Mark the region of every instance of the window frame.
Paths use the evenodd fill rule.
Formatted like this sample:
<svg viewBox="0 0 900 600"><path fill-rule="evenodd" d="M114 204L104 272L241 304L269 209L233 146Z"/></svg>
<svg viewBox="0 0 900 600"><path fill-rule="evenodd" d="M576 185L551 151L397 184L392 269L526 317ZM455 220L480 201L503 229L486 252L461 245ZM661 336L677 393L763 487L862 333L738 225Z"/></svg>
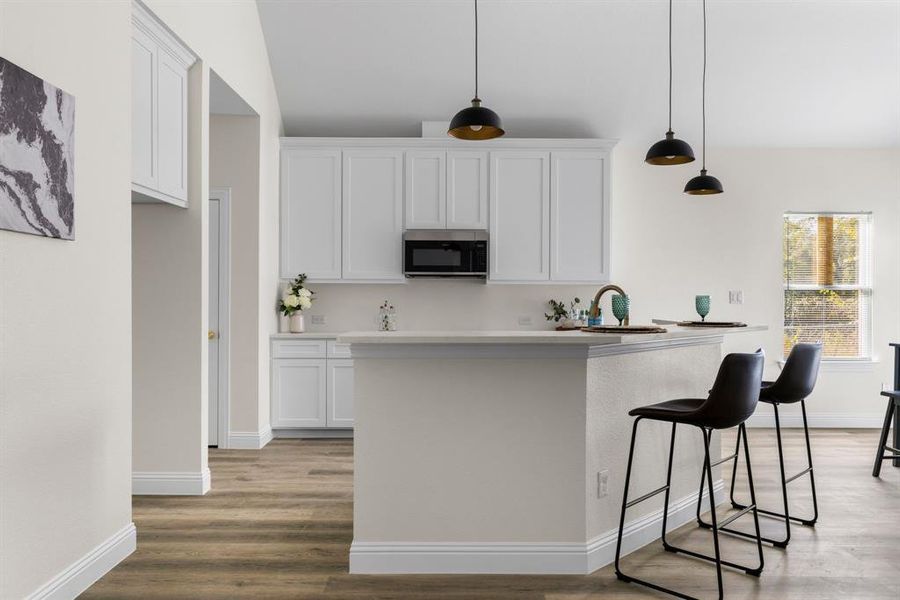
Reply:
<svg viewBox="0 0 900 600"><path fill-rule="evenodd" d="M784 231L785 222L790 218L803 217L813 218L826 217L855 217L860 219L860 271L858 284L850 285L788 284L782 275L782 337L781 344L783 353L787 324L787 315L784 309L787 291L796 290L858 290L864 295L868 295L867 310L867 318L860 317L860 355L853 357L822 357L822 363L833 367L845 365L854 371L853 365L868 365L878 362L874 352L873 336L874 328L875 282L874 273L875 269L874 244L874 217L872 211L785 211L782 216L782 272L784 272L785 262L784 254L786 242ZM782 360L778 362L782 365L787 356L783 356Z"/></svg>

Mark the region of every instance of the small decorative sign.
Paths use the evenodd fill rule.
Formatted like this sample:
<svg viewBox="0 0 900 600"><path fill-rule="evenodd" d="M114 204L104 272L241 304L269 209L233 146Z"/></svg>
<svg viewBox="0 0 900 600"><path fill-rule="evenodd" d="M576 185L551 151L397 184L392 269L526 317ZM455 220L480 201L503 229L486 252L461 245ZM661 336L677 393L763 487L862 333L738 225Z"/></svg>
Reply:
<svg viewBox="0 0 900 600"><path fill-rule="evenodd" d="M15 231L55 238L74 239L74 141L75 101L74 97L5 59L0 56L0 229Z"/></svg>

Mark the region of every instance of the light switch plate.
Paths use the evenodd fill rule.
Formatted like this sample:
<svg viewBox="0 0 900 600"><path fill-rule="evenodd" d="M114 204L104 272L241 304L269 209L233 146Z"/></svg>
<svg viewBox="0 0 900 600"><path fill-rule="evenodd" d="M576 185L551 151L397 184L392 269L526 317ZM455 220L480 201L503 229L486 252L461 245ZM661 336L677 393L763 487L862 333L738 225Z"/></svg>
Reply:
<svg viewBox="0 0 900 600"><path fill-rule="evenodd" d="M743 290L730 290L729 293L729 303L732 304L743 305Z"/></svg>
<svg viewBox="0 0 900 600"><path fill-rule="evenodd" d="M529 315L523 315L518 317L518 325L522 327L527 327L532 326L533 322L532 321L532 317Z"/></svg>
<svg viewBox="0 0 900 600"><path fill-rule="evenodd" d="M310 320L312 325L326 325L327 320L326 315L311 315Z"/></svg>

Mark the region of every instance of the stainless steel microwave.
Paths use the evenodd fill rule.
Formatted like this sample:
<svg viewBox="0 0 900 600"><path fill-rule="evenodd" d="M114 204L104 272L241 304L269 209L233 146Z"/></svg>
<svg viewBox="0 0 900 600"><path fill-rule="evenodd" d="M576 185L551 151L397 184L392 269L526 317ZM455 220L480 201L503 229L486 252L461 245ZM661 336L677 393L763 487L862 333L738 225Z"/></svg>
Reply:
<svg viewBox="0 0 900 600"><path fill-rule="evenodd" d="M483 230L409 230L404 233L403 244L404 274L408 277L475 277L486 278L488 265L488 232Z"/></svg>

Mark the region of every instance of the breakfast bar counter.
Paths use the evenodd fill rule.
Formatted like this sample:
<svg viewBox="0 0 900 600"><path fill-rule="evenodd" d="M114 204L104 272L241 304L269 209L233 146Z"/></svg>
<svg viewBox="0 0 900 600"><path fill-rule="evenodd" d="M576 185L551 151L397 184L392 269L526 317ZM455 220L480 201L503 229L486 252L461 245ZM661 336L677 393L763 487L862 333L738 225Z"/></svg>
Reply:
<svg viewBox="0 0 900 600"><path fill-rule="evenodd" d="M349 332L337 340L350 345L355 368L354 535L350 553L350 573L589 573L613 561L632 419L627 413L631 408L673 398L705 397L721 361L724 336L765 330L765 326L721 329L668 327L666 334L513 331ZM692 519L695 512L703 452L701 432L681 427L676 438L677 458L673 468L669 525L674 528ZM653 491L665 482L665 461L668 450L668 426L647 421L643 439L652 440L636 449L631 495ZM662 497L633 508L625 525L624 553L660 537ZM717 434L710 452L721 454ZM747 351L753 351L755 341L748 335ZM723 487L720 479L714 487L718 498Z"/></svg>

